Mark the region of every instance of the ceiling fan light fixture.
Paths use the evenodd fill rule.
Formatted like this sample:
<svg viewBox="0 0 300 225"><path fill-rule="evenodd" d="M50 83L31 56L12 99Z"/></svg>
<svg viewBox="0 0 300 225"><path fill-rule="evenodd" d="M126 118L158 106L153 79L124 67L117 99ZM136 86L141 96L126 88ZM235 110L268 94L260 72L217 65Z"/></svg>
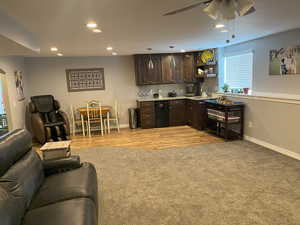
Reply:
<svg viewBox="0 0 300 225"><path fill-rule="evenodd" d="M226 20L227 21L235 19L238 15L236 9L236 2L238 1L234 0L229 1L225 0L225 1L223 0L221 5L219 9L220 14L222 15L222 19Z"/></svg>
<svg viewBox="0 0 300 225"><path fill-rule="evenodd" d="M218 13L219 4L220 4L222 0L213 0L212 2L208 4L209 5L202 10L210 17L215 20L219 19L218 18L219 11Z"/></svg>
<svg viewBox="0 0 300 225"><path fill-rule="evenodd" d="M253 12L255 12L254 4L252 0L212 0L212 1L208 6L203 9L204 12L213 19L216 20L222 20L227 21L235 19L239 16L242 16L247 15Z"/></svg>
<svg viewBox="0 0 300 225"><path fill-rule="evenodd" d="M227 21L235 19L239 16L244 16L252 13L256 11L254 7L254 5L253 0L197 0L201 2L198 2L193 4L176 10L174 10L163 15L163 16L167 16L174 15L180 13L200 7L204 7L203 10L208 16L215 20L223 20Z"/></svg>

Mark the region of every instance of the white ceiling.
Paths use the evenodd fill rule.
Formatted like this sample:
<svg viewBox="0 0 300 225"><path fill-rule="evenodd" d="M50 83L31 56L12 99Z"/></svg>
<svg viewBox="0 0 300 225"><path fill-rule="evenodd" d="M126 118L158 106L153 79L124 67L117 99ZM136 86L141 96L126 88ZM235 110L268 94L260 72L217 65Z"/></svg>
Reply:
<svg viewBox="0 0 300 225"><path fill-rule="evenodd" d="M197 2L193 0L22 0L6 0L1 2L1 8L10 16L36 36L40 43L42 56L51 56L50 47L56 45L65 56L83 56L110 55L105 48L110 45L121 55L125 55L146 52L145 48L152 47L154 52L165 52L169 51L168 45L173 45L177 47L172 51L179 51L180 49L193 50L224 46L227 35L214 29L214 21L204 14L200 8L169 17L162 17L163 13ZM300 0L255 0L256 13L236 20L236 38L235 43L253 39L282 31L300 27ZM84 26L88 21L96 21L103 32L95 35Z"/></svg>
<svg viewBox="0 0 300 225"><path fill-rule="evenodd" d="M0 56L6 56L11 55L16 56L33 55L34 53L33 51L16 42L1 35L0 36Z"/></svg>

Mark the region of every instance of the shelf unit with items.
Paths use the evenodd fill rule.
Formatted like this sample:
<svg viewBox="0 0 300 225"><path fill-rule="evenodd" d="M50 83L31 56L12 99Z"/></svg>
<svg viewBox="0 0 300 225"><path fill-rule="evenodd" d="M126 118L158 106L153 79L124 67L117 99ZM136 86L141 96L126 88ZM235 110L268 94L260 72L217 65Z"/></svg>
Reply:
<svg viewBox="0 0 300 225"><path fill-rule="evenodd" d="M234 102L231 104L222 104L215 100L206 100L207 116L208 119L207 128L212 131L218 136L223 137L227 140L232 139L243 139L244 131L244 103L240 102Z"/></svg>
<svg viewBox="0 0 300 225"><path fill-rule="evenodd" d="M197 75L198 77L209 78L213 78L217 77L218 72L217 57L217 50L215 49L209 49L207 50L201 51L196 54L196 69Z"/></svg>

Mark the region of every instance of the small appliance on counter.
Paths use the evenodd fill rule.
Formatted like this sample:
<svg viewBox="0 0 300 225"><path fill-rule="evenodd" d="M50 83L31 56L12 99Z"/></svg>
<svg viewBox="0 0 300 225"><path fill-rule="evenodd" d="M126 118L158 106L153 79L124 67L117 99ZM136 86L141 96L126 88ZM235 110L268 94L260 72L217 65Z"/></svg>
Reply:
<svg viewBox="0 0 300 225"><path fill-rule="evenodd" d="M158 93L154 93L153 96L153 98L159 98L159 94Z"/></svg>
<svg viewBox="0 0 300 225"><path fill-rule="evenodd" d="M184 94L188 97L192 97L195 96L195 85L193 84L187 84L186 87L186 94Z"/></svg>
<svg viewBox="0 0 300 225"><path fill-rule="evenodd" d="M153 98L162 98L161 90L159 88L158 92L153 94Z"/></svg>
<svg viewBox="0 0 300 225"><path fill-rule="evenodd" d="M173 91L168 93L168 97L177 97L177 94L174 89Z"/></svg>

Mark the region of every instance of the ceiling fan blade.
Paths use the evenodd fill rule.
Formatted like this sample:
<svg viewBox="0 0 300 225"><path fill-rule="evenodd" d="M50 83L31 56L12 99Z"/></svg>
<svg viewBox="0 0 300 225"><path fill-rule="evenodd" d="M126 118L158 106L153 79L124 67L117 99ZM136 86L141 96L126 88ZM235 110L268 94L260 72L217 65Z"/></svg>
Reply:
<svg viewBox="0 0 300 225"><path fill-rule="evenodd" d="M236 0L236 8L239 15L242 16L246 15L249 11L250 9L254 7L254 5L253 0Z"/></svg>
<svg viewBox="0 0 300 225"><path fill-rule="evenodd" d="M6 74L4 70L0 69L0 74L4 74L5 75Z"/></svg>
<svg viewBox="0 0 300 225"><path fill-rule="evenodd" d="M207 1L200 2L186 7L172 11L165 14L163 16L175 15L176 14L189 10L202 6L208 4L214 0L205 0Z"/></svg>
<svg viewBox="0 0 300 225"><path fill-rule="evenodd" d="M256 10L254 7L252 7L243 15L245 16L253 13L257 11Z"/></svg>
<svg viewBox="0 0 300 225"><path fill-rule="evenodd" d="M227 21L232 20L236 18L236 7L234 1L225 1L227 0L221 2L219 10L220 17L219 19Z"/></svg>

